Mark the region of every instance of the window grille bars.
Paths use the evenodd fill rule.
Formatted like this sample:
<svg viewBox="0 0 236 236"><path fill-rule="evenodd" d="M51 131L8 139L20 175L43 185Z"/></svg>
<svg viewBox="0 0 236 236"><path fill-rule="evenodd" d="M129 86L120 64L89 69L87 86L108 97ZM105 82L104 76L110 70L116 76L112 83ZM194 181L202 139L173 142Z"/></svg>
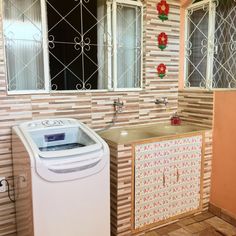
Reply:
<svg viewBox="0 0 236 236"><path fill-rule="evenodd" d="M4 0L5 4L5 13L7 9L6 4L7 2L11 4L11 10L14 8L18 13L4 26L5 48L7 57L8 85L8 90L15 92L22 91L29 92L42 90L43 91L56 90L61 90L55 80L68 76L77 81L74 85L73 90L87 90L94 89L91 83L96 76L98 77L98 84L96 85L98 89L121 90L140 88L142 83L142 19L143 15L141 1L127 0L129 1L119 0L98 0L97 2L104 2L105 9L102 16L94 15L87 6L91 0L69 0L75 3L70 10L63 14L54 6L55 1L47 0L23 0L25 7L20 9L17 6L17 0ZM118 6L124 9L134 7L136 14L124 31L128 31L128 28L133 27L135 28L133 37L136 41L134 46L129 50L133 51L127 56L134 56L132 61L125 67L118 69L119 63L114 53L114 48L125 49L122 45L118 45L120 39L116 40L117 35L114 33L118 26L117 24L119 17L122 18ZM8 28L12 25L16 25L19 17L28 21L37 33L33 32L31 36L32 43L31 48L32 53L22 60L22 56L17 54L17 50L10 50L16 44L17 39ZM66 24L76 35L68 40L59 40L53 32L61 25L59 24ZM71 47L76 55L69 60L65 61L55 53L55 47ZM80 29L78 30L68 18L79 8L80 10ZM47 14L45 10L50 7L57 20L51 25L47 29L46 25L47 21ZM86 29L83 29L84 12L97 22ZM98 40L94 42L89 33L97 27ZM80 69L83 72L78 74L73 68L80 59L82 65ZM96 60L90 55L96 46L98 54ZM92 68L85 76L86 63L90 63ZM18 66L13 69L10 61L13 57ZM28 44L22 53L27 54L29 45ZM57 66L49 67L52 59ZM24 34L24 26L18 27ZM28 82L24 84L26 77ZM4 20L6 24L6 15ZM28 41L24 38L24 42ZM31 84L26 84L30 81ZM33 8L36 4L38 6Z"/></svg>
<svg viewBox="0 0 236 236"><path fill-rule="evenodd" d="M216 0L203 0L193 4L186 10L186 26L185 59L185 87L190 88L194 87L207 89L224 88L236 88L236 0L230 0L222 1ZM206 21L204 25L207 26L207 32L201 24L204 20ZM209 16L207 22L205 19L207 14ZM198 38L194 40L194 36L197 36Z"/></svg>

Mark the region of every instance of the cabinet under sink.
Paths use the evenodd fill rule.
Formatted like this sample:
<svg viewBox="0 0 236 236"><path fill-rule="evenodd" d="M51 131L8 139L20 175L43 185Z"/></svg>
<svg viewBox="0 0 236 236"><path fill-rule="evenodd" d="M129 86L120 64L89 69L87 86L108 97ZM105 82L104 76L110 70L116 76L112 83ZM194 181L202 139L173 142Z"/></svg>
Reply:
<svg viewBox="0 0 236 236"><path fill-rule="evenodd" d="M132 230L134 233L152 228L158 225L164 224L179 217L198 212L202 210L202 168L204 149L203 141L204 139L204 133L198 132L193 134L178 136L170 138L166 137L157 139L153 142L147 141L133 144L132 173Z"/></svg>
<svg viewBox="0 0 236 236"><path fill-rule="evenodd" d="M200 213L208 208L211 171L212 145L212 130L190 125L172 126L168 124L154 124L156 125L137 126L122 128L111 129L100 133L109 145L111 153L110 159L111 189L111 236L123 236L142 235L151 229L165 225L189 215Z"/></svg>

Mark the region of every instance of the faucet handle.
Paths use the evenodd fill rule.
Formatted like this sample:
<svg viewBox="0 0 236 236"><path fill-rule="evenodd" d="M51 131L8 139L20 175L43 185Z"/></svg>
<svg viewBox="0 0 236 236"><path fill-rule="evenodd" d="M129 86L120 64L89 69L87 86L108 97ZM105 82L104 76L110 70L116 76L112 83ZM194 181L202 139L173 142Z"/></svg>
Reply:
<svg viewBox="0 0 236 236"><path fill-rule="evenodd" d="M168 98L166 97L161 97L163 98L156 99L155 104L159 105L160 104L164 104L166 107L167 105L169 102L168 103Z"/></svg>
<svg viewBox="0 0 236 236"><path fill-rule="evenodd" d="M168 97L163 97L163 101L166 106L168 103Z"/></svg>
<svg viewBox="0 0 236 236"><path fill-rule="evenodd" d="M122 113L124 105L124 102L119 100L121 99L119 98L116 100L115 100L113 104L115 108L115 111L118 113Z"/></svg>

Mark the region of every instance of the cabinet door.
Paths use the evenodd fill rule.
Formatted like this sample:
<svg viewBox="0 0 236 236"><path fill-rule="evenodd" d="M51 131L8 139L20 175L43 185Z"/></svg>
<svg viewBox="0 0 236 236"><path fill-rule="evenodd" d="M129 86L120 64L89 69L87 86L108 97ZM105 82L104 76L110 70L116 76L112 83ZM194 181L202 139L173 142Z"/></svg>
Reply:
<svg viewBox="0 0 236 236"><path fill-rule="evenodd" d="M201 176L202 154L202 136L194 136L189 138L177 139L172 141L172 154L169 156L170 160L169 176L170 180L170 193L171 195L169 209L169 216L171 217L193 211L199 209L200 205L201 195Z"/></svg>
<svg viewBox="0 0 236 236"><path fill-rule="evenodd" d="M190 211L196 210L200 207L201 177L202 142L202 135L195 136L163 140L150 143L145 143L134 145L133 186L133 224L134 230L141 230L145 228L150 228L158 224L164 223L172 218Z"/></svg>
<svg viewBox="0 0 236 236"><path fill-rule="evenodd" d="M164 158L161 150L158 150L159 143L152 143L148 144L142 145L137 145L135 148L136 155L135 156L135 170L134 187L135 195L134 200L135 228L139 228L145 225L165 219L165 215L167 212L169 207L169 203L168 199L169 195L169 191L167 191L168 185L168 177L167 173L169 170L169 162L168 158Z"/></svg>

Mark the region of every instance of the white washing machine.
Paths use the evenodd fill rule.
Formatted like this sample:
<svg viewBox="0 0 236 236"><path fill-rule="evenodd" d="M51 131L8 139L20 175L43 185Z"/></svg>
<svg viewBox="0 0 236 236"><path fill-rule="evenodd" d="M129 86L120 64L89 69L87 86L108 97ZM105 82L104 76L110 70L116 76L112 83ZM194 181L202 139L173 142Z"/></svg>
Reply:
<svg viewBox="0 0 236 236"><path fill-rule="evenodd" d="M47 120L39 120L22 123L18 126L13 127L12 139L16 205L17 227L18 236L110 236L110 215L109 150L108 146L97 134L82 123L77 120L71 119L49 119Z"/></svg>

